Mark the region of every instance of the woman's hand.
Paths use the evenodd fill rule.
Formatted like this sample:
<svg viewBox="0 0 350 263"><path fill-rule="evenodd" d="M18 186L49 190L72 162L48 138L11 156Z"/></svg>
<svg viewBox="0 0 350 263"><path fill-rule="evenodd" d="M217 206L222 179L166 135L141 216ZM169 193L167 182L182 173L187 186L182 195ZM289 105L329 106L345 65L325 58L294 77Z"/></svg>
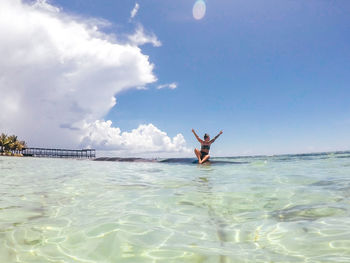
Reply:
<svg viewBox="0 0 350 263"><path fill-rule="evenodd" d="M219 133L221 135L223 133L222 129Z"/></svg>

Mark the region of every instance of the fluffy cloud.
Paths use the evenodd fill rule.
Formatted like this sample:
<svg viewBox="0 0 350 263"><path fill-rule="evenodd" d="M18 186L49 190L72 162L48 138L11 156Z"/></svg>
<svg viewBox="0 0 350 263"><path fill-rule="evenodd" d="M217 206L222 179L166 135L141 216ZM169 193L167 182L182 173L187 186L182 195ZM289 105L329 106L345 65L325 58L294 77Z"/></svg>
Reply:
<svg viewBox="0 0 350 263"><path fill-rule="evenodd" d="M85 125L84 129L85 133L82 137L82 144L92 148L113 150L130 153L138 153L142 149L146 152L160 153L163 152L188 152L184 138L181 134L178 134L173 138L168 137L166 133L160 130L152 124L145 125L141 125L136 129L134 129L130 132L123 132L118 128L114 128L111 121L104 121L98 120L96 121Z"/></svg>
<svg viewBox="0 0 350 263"><path fill-rule="evenodd" d="M85 19L69 16L56 7L49 4L44 0L37 1L31 4L26 4L19 0L0 0L0 88L1 99L0 122L0 130L18 135L28 141L29 145L52 147L76 147L82 138L91 145L103 145L86 136L97 123L104 124L101 120L116 103L115 95L119 92L132 88L143 87L150 83L155 82L156 78L153 72L153 66L149 61L148 56L144 55L138 45L146 43L152 43L156 46L161 44L154 35L150 37L145 35L140 25L128 43L120 43L110 35L103 33L98 27L106 23L97 19ZM115 142L116 138L121 139L127 148L134 149L135 140L130 137L130 141L126 144L128 137L123 137L121 132L121 137L114 137L112 145L117 146L122 144ZM173 141L165 140L161 147L165 150L172 150ZM147 151L151 148L141 144L139 151ZM159 131L153 125L156 138ZM110 126L109 130L117 129ZM114 147L106 145L109 149Z"/></svg>
<svg viewBox="0 0 350 263"><path fill-rule="evenodd" d="M138 26L134 34L130 36L129 37L129 41L135 45L140 46L138 45L143 45L147 43L151 43L153 46L158 47L162 45L162 44L157 38L154 34L145 34L144 29L142 25L138 25Z"/></svg>

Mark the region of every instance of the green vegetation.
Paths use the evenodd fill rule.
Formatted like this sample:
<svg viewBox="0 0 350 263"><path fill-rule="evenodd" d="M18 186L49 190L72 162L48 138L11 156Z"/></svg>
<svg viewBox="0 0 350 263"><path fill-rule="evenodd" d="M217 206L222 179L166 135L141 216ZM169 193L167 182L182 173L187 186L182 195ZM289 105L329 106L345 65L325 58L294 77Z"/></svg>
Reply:
<svg viewBox="0 0 350 263"><path fill-rule="evenodd" d="M0 136L0 155L17 155L15 156L21 155L21 151L25 148L27 147L25 142L23 141L19 141L17 137L18 136L13 135L9 136L3 133Z"/></svg>

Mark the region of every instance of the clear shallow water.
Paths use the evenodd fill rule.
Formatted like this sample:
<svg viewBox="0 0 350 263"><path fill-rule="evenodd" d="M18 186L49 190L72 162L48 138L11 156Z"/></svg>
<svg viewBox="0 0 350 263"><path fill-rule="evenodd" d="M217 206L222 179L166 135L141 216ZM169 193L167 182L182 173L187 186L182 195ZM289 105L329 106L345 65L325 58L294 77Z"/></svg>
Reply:
<svg viewBox="0 0 350 263"><path fill-rule="evenodd" d="M301 262L350 262L350 153L318 155L232 158L220 158L215 160L235 162L235 164L198 165L189 163L95 162L87 160L73 160L0 157L0 262L119 262Z"/></svg>

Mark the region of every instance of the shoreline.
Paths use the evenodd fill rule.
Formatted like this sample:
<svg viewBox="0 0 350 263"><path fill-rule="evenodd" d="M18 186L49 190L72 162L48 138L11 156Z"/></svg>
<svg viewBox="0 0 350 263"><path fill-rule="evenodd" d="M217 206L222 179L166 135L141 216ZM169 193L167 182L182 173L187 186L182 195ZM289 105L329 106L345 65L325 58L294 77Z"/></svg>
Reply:
<svg viewBox="0 0 350 263"><path fill-rule="evenodd" d="M13 157L24 157L23 154L19 154L7 153L0 153L0 156Z"/></svg>
<svg viewBox="0 0 350 263"><path fill-rule="evenodd" d="M86 159L93 161L99 161L122 162L140 162L155 163L164 162L168 163L185 162L189 162L189 160L196 160L196 157L187 157L155 158L130 157L108 157L104 156L93 158L85 158L63 157L55 157L41 156L43 157L37 156L27 156L22 154L4 153L0 153L0 157L4 156L5 157L19 157L23 158L25 157L34 158L38 158L43 159L41 158L56 159L75 159L79 160ZM306 153L292 154L287 154L265 155L229 156L224 156L210 157L213 159L230 159L255 158L288 157L307 157L327 155L334 154L334 155L341 154L350 154L350 150L345 151L319 152Z"/></svg>

